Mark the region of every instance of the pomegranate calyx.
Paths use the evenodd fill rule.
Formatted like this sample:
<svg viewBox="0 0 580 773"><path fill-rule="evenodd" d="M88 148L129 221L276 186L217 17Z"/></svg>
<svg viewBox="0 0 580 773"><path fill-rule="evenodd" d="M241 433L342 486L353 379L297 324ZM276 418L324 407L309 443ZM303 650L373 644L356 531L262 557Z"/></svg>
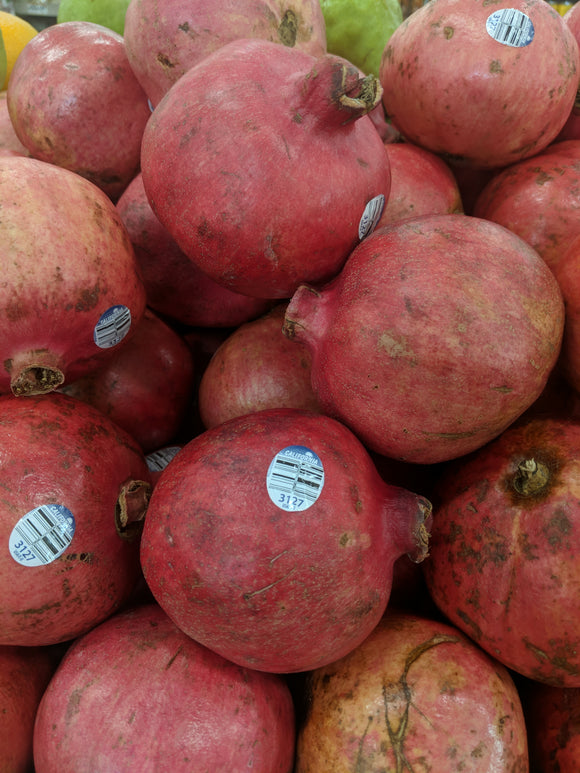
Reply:
<svg viewBox="0 0 580 773"><path fill-rule="evenodd" d="M296 13L290 9L287 9L278 27L278 35L281 43L286 46L291 48L295 46L298 32L298 19Z"/></svg>
<svg viewBox="0 0 580 773"><path fill-rule="evenodd" d="M424 497L420 497L417 502L418 512L417 522L414 528L413 533L415 544L415 549L407 554L414 563L420 563L426 559L429 554L430 528L432 521L432 503Z"/></svg>
<svg viewBox="0 0 580 773"><path fill-rule="evenodd" d="M379 80L374 75L367 75L359 80L355 88L350 90L350 93L355 92L357 96L351 96L347 93L342 94L339 98L340 104L344 107L355 110L359 113L368 113L380 103L383 94L383 90Z"/></svg>
<svg viewBox="0 0 580 773"><path fill-rule="evenodd" d="M151 495L152 487L149 482L138 480L128 480L121 488L115 510L115 524L117 532L121 538L131 541L139 537L142 531L145 517Z"/></svg>
<svg viewBox="0 0 580 773"><path fill-rule="evenodd" d="M545 487L549 481L550 475L548 466L531 458L529 459L524 459L518 466L517 472L513 482L514 487L519 494L523 496L531 496L535 494Z"/></svg>
<svg viewBox="0 0 580 773"><path fill-rule="evenodd" d="M63 384L64 380L64 375L60 369L56 368L47 367L40 365L31 365L22 369L11 381L11 391L16 396L45 394L53 391Z"/></svg>

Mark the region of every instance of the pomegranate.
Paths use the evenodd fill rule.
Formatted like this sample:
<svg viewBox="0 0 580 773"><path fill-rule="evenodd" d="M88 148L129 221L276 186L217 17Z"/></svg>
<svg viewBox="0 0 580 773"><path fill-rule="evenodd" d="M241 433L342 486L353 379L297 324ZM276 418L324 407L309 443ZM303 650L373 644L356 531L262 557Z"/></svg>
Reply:
<svg viewBox="0 0 580 773"><path fill-rule="evenodd" d="M311 385L311 353L304 347L288 340L282 333L286 304L279 304L267 315L238 327L217 349L202 376L198 393L199 412L204 426L208 428L218 425L231 418L269 408L283 407L319 411L319 406Z"/></svg>
<svg viewBox="0 0 580 773"><path fill-rule="evenodd" d="M566 322L560 362L561 370L568 382L576 392L580 395L580 232L577 237L573 240L555 267L554 272L561 289L564 298L566 309Z"/></svg>
<svg viewBox="0 0 580 773"><path fill-rule="evenodd" d="M463 771L486 771L496 773L527 773L529 769L526 730L522 706L515 683L507 670L477 647L455 627L427 617L388 610L373 632L359 647L342 659L311 672L306 679L307 714L298 732L296 773L349 773L353 771L444 771L448 773Z"/></svg>
<svg viewBox="0 0 580 773"><path fill-rule="evenodd" d="M307 52L314 56L322 56L326 51L326 31L324 19L318 0L214 0L210 3L200 0L130 0L125 17L124 38L130 63L135 74L155 106L173 84L190 68L218 48L236 39L255 37Z"/></svg>
<svg viewBox="0 0 580 773"><path fill-rule="evenodd" d="M152 487L154 487L160 477L162 472L169 463L181 449L183 445L167 445L150 452L147 454L146 459L150 475Z"/></svg>
<svg viewBox="0 0 580 773"><path fill-rule="evenodd" d="M551 145L542 152L531 158L510 166L493 176L479 194L474 206L474 215L496 222L508 228L529 243L553 269L576 235L580 235L580 226L578 222L578 210L580 206L580 140L569 140Z"/></svg>
<svg viewBox="0 0 580 773"><path fill-rule="evenodd" d="M33 757L33 731L35 718L38 706L56 665L50 648L0 646L0 714L2 718L0 725L0 769L4 773L28 773L32 769Z"/></svg>
<svg viewBox="0 0 580 773"><path fill-rule="evenodd" d="M146 97L129 64L122 35L92 22L72 21L52 25L40 31L21 52L11 74L7 93L8 107L16 135L33 157L71 170L89 179L112 198L116 199L139 170L141 137L151 111Z"/></svg>
<svg viewBox="0 0 580 773"><path fill-rule="evenodd" d="M0 371L0 392L22 395L48 392L95 369L130 338L145 309L145 292L128 235L110 199L92 183L75 173L52 164L23 156L1 156L0 161L0 199L3 203L0 230L3 272L0 293L0 358L4 366Z"/></svg>
<svg viewBox="0 0 580 773"><path fill-rule="evenodd" d="M265 299L254 298L233 292L215 282L200 270L182 251L156 216L146 196L140 172L127 187L117 202L116 206L132 242L145 287L148 305L162 315L185 325L197 327L235 327L266 312L272 303Z"/></svg>
<svg viewBox="0 0 580 773"><path fill-rule="evenodd" d="M497 436L534 402L542 390L559 354L564 322L564 307L557 280L539 255L520 238L496 223L460 214L421 216L378 229L355 249L337 278L320 289L303 284L288 303L284 328L286 334L312 350L312 384L323 411L345 422L372 451L412 463L433 464L466 454Z"/></svg>
<svg viewBox="0 0 580 773"><path fill-rule="evenodd" d="M27 148L21 143L16 134L9 113L7 103L7 91L4 90L0 92L0 151L2 154L15 155L29 155Z"/></svg>
<svg viewBox="0 0 580 773"><path fill-rule="evenodd" d="M291 773L293 765L295 733L294 710L290 691L280 676L260 673L233 664L196 643L179 630L159 607L153 603L134 607L116 615L76 640L65 654L40 703L34 730L34 759L36 773L90 770L94 773L135 770L144 773L170 770L178 773L251 770L260 773Z"/></svg>
<svg viewBox="0 0 580 773"><path fill-rule="evenodd" d="M537 682L530 682L523 693L523 706L528 730L530 757L534 762L533 770L542 773L576 773L580 768L580 688L565 688L548 685Z"/></svg>
<svg viewBox="0 0 580 773"><path fill-rule="evenodd" d="M450 465L433 495L436 503L431 554L424 571L429 590L439 609L484 649L514 671L535 680L559 686L580 687L580 573L577 556L580 545L580 501L578 497L580 424L577 420L534 416L507 429L501 436L471 456Z"/></svg>
<svg viewBox="0 0 580 773"><path fill-rule="evenodd" d="M0 557L0 645L45 646L69 640L87 631L119 608L129 596L140 575L138 538L150 491L149 472L142 451L134 440L93 407L66 395L52 393L20 399L10 395L0 396L0 464L3 493L0 510L0 541L3 547Z"/></svg>
<svg viewBox="0 0 580 773"><path fill-rule="evenodd" d="M574 105L568 118L560 134L556 137L556 141L562 141L572 139L580 139L580 88L579 90ZM576 8L574 3L566 12L563 17L564 22L570 30L575 38L577 43L580 44L580 8Z"/></svg>
<svg viewBox="0 0 580 773"><path fill-rule="evenodd" d="M498 168L537 154L555 139L567 120L575 100L580 70L580 54L576 40L560 15L543 0L513 0L491 5L485 0L475 0L468 4L460 0L432 0L407 17L390 37L383 53L380 76L386 113L405 138L436 153L454 158L466 165L485 168Z"/></svg>
<svg viewBox="0 0 580 773"><path fill-rule="evenodd" d="M409 142L385 142L385 149L388 155L391 174L391 184L390 193L377 228L406 218L424 215L457 213L464 212L458 184L450 168L439 156Z"/></svg>
<svg viewBox="0 0 580 773"><path fill-rule="evenodd" d="M130 341L97 370L70 384L62 387L61 391L96 407L137 440L144 452L149 453L172 441L179 433L183 419L191 404L194 380L194 366L191 350L183 338L170 326L147 308Z"/></svg>
<svg viewBox="0 0 580 773"><path fill-rule="evenodd" d="M371 231L389 193L390 173L383 142L367 113L380 99L379 81L371 75L361 79L356 67L332 54L320 58L258 38L230 42L201 61L182 76L152 114L143 136L142 172L145 191L155 213L188 257L214 280L233 291L255 297L287 299L302 281L323 282L338 272L354 246Z"/></svg>
<svg viewBox="0 0 580 773"><path fill-rule="evenodd" d="M286 673L309 670L342 657L365 638L381 618L389 598L394 560L407 553L418 562L426 556L431 507L425 498L382 481L363 445L340 422L313 412L279 408L266 410L232 419L199 435L182 448L163 471L153 490L141 541L141 560L145 578L157 602L186 634L235 663L264 671Z"/></svg>

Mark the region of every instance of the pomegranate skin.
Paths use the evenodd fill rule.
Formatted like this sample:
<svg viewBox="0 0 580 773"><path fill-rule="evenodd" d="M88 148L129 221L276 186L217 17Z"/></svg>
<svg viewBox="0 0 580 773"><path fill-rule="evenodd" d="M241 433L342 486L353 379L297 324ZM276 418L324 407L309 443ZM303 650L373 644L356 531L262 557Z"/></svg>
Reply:
<svg viewBox="0 0 580 773"><path fill-rule="evenodd" d="M437 505L429 561L424 568L428 588L438 608L476 643L514 671L536 681L563 687L580 687L580 574L577 557L580 546L580 514L578 493L580 425L579 421L542 417L519 422L472 456L451 464L433 496Z"/></svg>
<svg viewBox="0 0 580 773"><path fill-rule="evenodd" d="M203 373L198 392L198 403L201 420L206 428L216 426L234 417L270 408L280 407L319 411L320 407L311 387L311 354L306 348L288 340L282 333L286 304L280 304L266 315L238 327L218 348Z"/></svg>
<svg viewBox="0 0 580 773"><path fill-rule="evenodd" d="M414 463L430 464L461 456L483 445L504 430L540 395L560 352L564 318L564 306L558 284L544 261L529 245L503 227L478 218L453 214L418 217L378 229L355 249L338 277L319 290L303 285L288 303L284 332L309 347L312 353L312 384L324 412L346 423L370 449L386 456Z"/></svg>
<svg viewBox="0 0 580 773"><path fill-rule="evenodd" d="M553 269L557 280L560 286L566 307L566 322L559 365L562 373L577 394L580 394L580 232L569 246Z"/></svg>
<svg viewBox="0 0 580 773"><path fill-rule="evenodd" d="M75 641L66 653L42 699L35 724L34 739L35 773L105 773L134 770L146 773L169 770L181 773L196 771L239 771L249 769L258 773L291 773L293 763L295 734L293 705L289 689L280 677L241 668L212 653L182 633L154 602L121 612Z"/></svg>
<svg viewBox="0 0 580 773"><path fill-rule="evenodd" d="M291 409L271 409L230 420L199 435L182 448L163 471L153 490L141 541L141 561L145 579L158 603L186 634L235 663L263 671L286 673L308 670L341 657L362 641L377 624L388 602L395 559L407 553L420 562L427 550L431 503L416 494L388 485L380 478L365 449L348 429L327 416Z"/></svg>
<svg viewBox="0 0 580 773"><path fill-rule="evenodd" d="M105 26L83 21L72 21L52 25L42 30L29 43L12 70L7 96L8 109L16 135L33 157L68 169L90 180L115 201L139 170L141 137L151 112L146 95L136 78L127 59L123 37Z"/></svg>
<svg viewBox="0 0 580 773"><path fill-rule="evenodd" d="M522 697L526 721L528 728L530 758L535 763L531 773L576 773L580 768L580 689L557 687L536 682L529 682L524 688Z"/></svg>
<svg viewBox="0 0 580 773"><path fill-rule="evenodd" d="M578 44L559 14L542 0L515 0L505 7L490 6L487 0L476 0L468 4L460 0L435 0L413 12L394 32L383 51L380 74L386 113L405 138L433 152L454 158L469 166L485 168L499 168L536 154L554 140L566 122L575 101L580 63ZM511 14L514 27L510 26L504 14Z"/></svg>
<svg viewBox="0 0 580 773"><path fill-rule="evenodd" d="M145 292L128 235L110 199L96 186L76 173L36 159L16 156L0 158L0 197L3 203L0 227L3 278L0 290L0 361L0 392L20 395L48 392L95 369L118 347L129 340L145 308Z"/></svg>
<svg viewBox="0 0 580 773"><path fill-rule="evenodd" d="M116 204L117 209L131 239L147 295L147 302L150 307L167 318L189 326L198 327L236 327L266 312L272 304L269 300L254 298L233 292L215 282L200 270L182 251L156 216L146 196L141 173L139 173L126 188Z"/></svg>
<svg viewBox="0 0 580 773"><path fill-rule="evenodd" d="M368 212L390 194L390 171L384 145L368 114L381 97L377 79L360 77L359 71L344 59L328 54L320 58L258 38L227 43L186 72L152 113L143 136L141 164L144 187L154 212L187 256L213 280L235 292L261 298L287 299L301 282L325 282L339 271L351 250L377 221Z"/></svg>
<svg viewBox="0 0 580 773"><path fill-rule="evenodd" d="M138 537L150 490L148 467L142 451L134 440L93 407L66 395L53 393L23 398L0 396L0 461L3 492L0 514L0 596L0 645L45 646L67 641L85 632L117 610L129 597L140 576Z"/></svg>
<svg viewBox="0 0 580 773"><path fill-rule="evenodd" d="M307 713L298 735L296 773L337 773L430 770L451 773L462 771L492 771L496 773L527 773L529 769L525 721L518 691L508 671L476 646L454 626L419 615L388 610L371 635L355 650L344 658L308 674L306 683Z"/></svg>

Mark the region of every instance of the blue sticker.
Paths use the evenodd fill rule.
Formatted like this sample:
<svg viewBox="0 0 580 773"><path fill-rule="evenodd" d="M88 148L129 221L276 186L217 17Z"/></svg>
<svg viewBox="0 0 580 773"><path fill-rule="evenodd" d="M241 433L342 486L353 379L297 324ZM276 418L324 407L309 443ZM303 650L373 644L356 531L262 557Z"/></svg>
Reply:
<svg viewBox="0 0 580 773"><path fill-rule="evenodd" d="M120 342L128 334L131 324L131 313L129 307L122 305L116 305L111 307L103 313L94 328L94 342L100 348L111 348Z"/></svg>

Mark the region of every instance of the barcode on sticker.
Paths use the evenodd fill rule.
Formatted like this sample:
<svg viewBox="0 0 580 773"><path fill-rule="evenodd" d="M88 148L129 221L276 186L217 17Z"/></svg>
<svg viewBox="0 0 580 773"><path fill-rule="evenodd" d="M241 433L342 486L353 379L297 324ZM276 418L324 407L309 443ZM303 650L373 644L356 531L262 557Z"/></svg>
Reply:
<svg viewBox="0 0 580 773"><path fill-rule="evenodd" d="M99 348L109 348L116 345L127 335L131 325L131 313L129 308L123 305L117 305L110 308L105 312L101 316L94 328L94 341Z"/></svg>
<svg viewBox="0 0 580 773"><path fill-rule="evenodd" d="M309 508L319 497L324 484L324 470L321 460L312 450L302 446L289 446L277 453L269 467L266 481L268 493L272 502L285 511L300 511Z"/></svg>
<svg viewBox="0 0 580 773"><path fill-rule="evenodd" d="M146 456L146 460L149 470L153 472L161 472L181 449L181 446L168 446L150 453Z"/></svg>
<svg viewBox="0 0 580 773"><path fill-rule="evenodd" d="M523 47L528 45L532 42L534 35L534 29L532 21L528 16L517 9L510 8L506 8L494 12L487 18L486 27L488 34L498 42L511 47Z"/></svg>
<svg viewBox="0 0 580 773"><path fill-rule="evenodd" d="M17 523L12 530L9 541L9 549L12 556L17 562L27 566L36 566L45 565L53 561L61 555L71 543L75 528L75 522L72 513L65 507L61 505L42 505L26 513Z"/></svg>
<svg viewBox="0 0 580 773"><path fill-rule="evenodd" d="M379 194L369 201L366 205L359 223L358 233L360 241L370 234L376 227L384 210L385 202L385 195Z"/></svg>

